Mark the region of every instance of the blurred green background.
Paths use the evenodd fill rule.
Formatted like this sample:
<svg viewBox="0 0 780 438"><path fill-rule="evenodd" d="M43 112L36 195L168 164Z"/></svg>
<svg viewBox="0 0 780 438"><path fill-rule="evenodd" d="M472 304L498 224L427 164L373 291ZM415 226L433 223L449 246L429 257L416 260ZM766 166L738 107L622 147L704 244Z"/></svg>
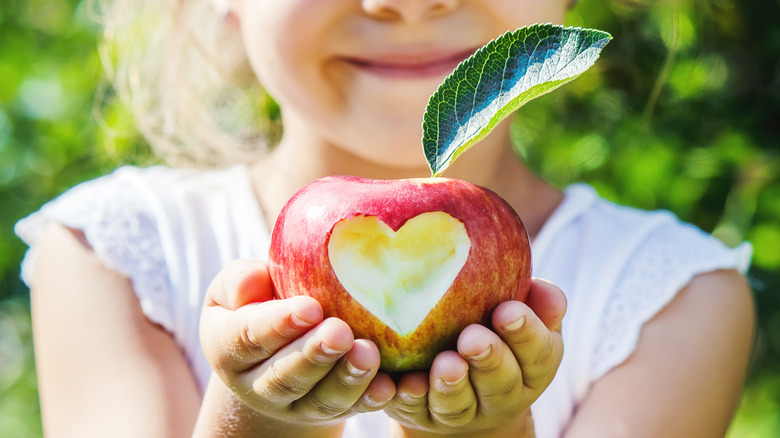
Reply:
<svg viewBox="0 0 780 438"><path fill-rule="evenodd" d="M595 68L561 90L529 104L519 112L513 132L519 150L537 171L560 186L582 180L595 186L602 195L622 203L648 209L667 208L732 245L749 239L755 250L750 276L759 316L758 335L747 388L729 437L780 437L780 219L780 33L778 0L620 0L608 1L584 0L568 15L570 24L606 29L615 36ZM0 5L0 437L39 437L41 430L32 352L28 292L19 279L19 263L26 248L11 231L15 222L72 185L107 172L120 164L149 162L148 150L132 128L132 118L117 103L96 104L102 71L97 52L98 27L91 18L87 3L73 0L1 0Z"/></svg>

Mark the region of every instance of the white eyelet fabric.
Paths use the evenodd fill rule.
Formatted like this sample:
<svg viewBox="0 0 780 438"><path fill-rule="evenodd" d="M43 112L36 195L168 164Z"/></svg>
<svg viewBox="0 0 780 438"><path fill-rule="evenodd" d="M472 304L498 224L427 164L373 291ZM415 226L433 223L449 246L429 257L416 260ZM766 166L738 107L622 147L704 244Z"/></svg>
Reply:
<svg viewBox="0 0 780 438"><path fill-rule="evenodd" d="M46 204L38 211L16 225L15 233L31 246L22 264L22 277L28 283L32 282L36 245L49 221L55 221L67 227L82 231L96 254L107 267L131 279L139 297L144 312L149 319L167 328L173 323L170 299L172 294L168 270L159 236L157 219L152 207L148 202L148 193L143 193L144 187L134 187L132 179L125 178L121 170L116 174L81 184L68 191L54 201Z"/></svg>

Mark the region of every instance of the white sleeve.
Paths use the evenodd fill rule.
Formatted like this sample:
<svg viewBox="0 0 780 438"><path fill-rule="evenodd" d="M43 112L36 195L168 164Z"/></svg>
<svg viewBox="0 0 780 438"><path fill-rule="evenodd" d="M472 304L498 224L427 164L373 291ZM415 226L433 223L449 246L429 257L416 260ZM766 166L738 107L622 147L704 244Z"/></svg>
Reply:
<svg viewBox="0 0 780 438"><path fill-rule="evenodd" d="M170 282L157 228L156 218L149 210L149 203L143 191L137 190L133 183L144 170L130 167L124 167L109 175L80 184L44 206L38 211L18 222L15 227L15 232L29 247L22 264L22 278L29 287L33 281L37 246L47 223L54 222L82 231L95 253L104 265L130 279L146 316L152 321L161 325L170 331L173 326L170 296Z"/></svg>
<svg viewBox="0 0 780 438"><path fill-rule="evenodd" d="M595 380L626 360L636 347L642 326L653 317L675 297L677 293L697 275L721 269L734 269L744 274L748 270L751 254L751 247L747 242L734 249L729 248L715 238L690 225L675 221L662 225L648 233L640 243L608 296L598 328L597 342L591 356L590 367L590 379Z"/></svg>

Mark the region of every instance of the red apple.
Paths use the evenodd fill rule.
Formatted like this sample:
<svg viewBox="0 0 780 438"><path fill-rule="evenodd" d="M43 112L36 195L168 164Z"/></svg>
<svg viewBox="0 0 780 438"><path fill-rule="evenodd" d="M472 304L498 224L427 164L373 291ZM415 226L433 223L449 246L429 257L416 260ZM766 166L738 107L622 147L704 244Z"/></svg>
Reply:
<svg viewBox="0 0 780 438"><path fill-rule="evenodd" d="M506 300L524 300L530 286L531 266L529 241L523 224L512 208L494 192L464 181L442 178L395 180L374 180L336 175L314 181L293 196L280 213L273 230L269 258L269 269L278 297L283 298L304 294L317 298L326 315L341 318L351 327L356 337L370 339L378 346L384 371L401 371L428 368L437 353L454 345L461 330L471 323L489 324L490 315L495 306Z"/></svg>

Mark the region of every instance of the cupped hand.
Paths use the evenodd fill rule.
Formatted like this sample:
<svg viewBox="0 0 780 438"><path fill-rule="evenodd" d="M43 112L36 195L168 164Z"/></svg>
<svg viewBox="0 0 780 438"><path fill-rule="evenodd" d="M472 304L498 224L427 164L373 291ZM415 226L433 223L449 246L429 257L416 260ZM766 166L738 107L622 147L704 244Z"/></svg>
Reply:
<svg viewBox="0 0 780 438"><path fill-rule="evenodd" d="M458 339L457 351L443 351L435 359L429 373L421 372L408 373L399 379L396 395L386 409L406 436L426 436L431 433L470 436L522 436L523 431L531 427L529 408L551 382L562 360L563 348L560 327L566 306L566 299L560 289L550 283L534 279L527 302L511 301L500 304L491 315L492 330L482 325L472 325L463 330Z"/></svg>
<svg viewBox="0 0 780 438"><path fill-rule="evenodd" d="M315 299L303 296L280 300L273 297L273 288L266 264L256 260L239 260L224 268L211 284L205 299L200 328L201 343L207 358L216 374L241 402L263 416L297 424L330 424L353 413L380 410L394 396L395 385L387 374L377 372L380 361L377 347L368 340L355 340L349 327L341 320L334 318L324 319L321 307Z"/></svg>

